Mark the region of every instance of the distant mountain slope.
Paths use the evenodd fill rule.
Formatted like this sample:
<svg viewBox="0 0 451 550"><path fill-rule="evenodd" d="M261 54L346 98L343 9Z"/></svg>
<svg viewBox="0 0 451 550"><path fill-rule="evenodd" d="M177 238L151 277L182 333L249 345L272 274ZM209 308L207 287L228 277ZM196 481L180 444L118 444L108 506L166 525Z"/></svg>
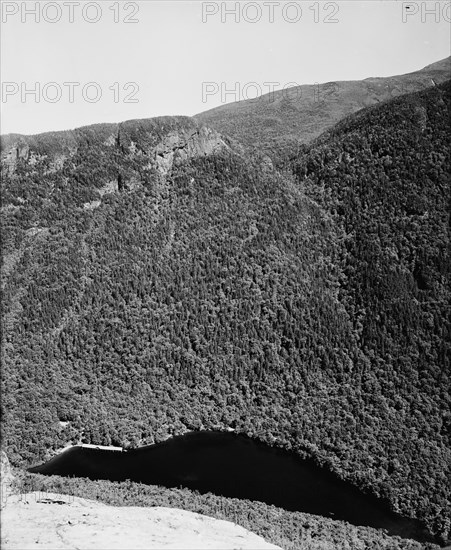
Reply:
<svg viewBox="0 0 451 550"><path fill-rule="evenodd" d="M285 91L279 91L261 96L258 100L248 100L227 104L196 115L196 119L222 133L235 138L250 147L262 148L272 156L280 150L298 143L308 143L344 117L371 105L386 101L400 95L425 89L431 86L433 81L438 84L451 78L451 56L415 72L403 75L383 78L370 78L360 81L331 82L322 84L304 85Z"/></svg>
<svg viewBox="0 0 451 550"><path fill-rule="evenodd" d="M448 306L449 302L449 140L450 88L449 83L357 113L305 149L295 161L296 180L278 172L220 134L189 119L159 119L89 127L61 136L6 137L2 161L3 283L2 380L3 440L13 463L30 463L72 439L101 444L138 445L191 429L232 428L272 444L311 454L343 477L390 500L394 508L425 520L431 532L447 537L448 529L446 469L449 462Z"/></svg>

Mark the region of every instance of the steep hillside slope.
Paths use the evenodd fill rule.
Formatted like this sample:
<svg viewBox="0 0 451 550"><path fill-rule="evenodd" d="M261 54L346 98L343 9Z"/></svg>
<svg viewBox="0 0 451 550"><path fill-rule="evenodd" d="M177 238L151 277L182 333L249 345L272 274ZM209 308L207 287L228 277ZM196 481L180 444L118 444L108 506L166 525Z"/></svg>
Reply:
<svg viewBox="0 0 451 550"><path fill-rule="evenodd" d="M342 235L340 264L344 275L341 285L341 301L353 322L353 330L362 359L353 375L354 397L362 400L362 411L368 412L366 429L374 434L372 458L375 478L389 477L393 486L409 487L410 506L427 513L434 509L442 528L449 529L449 512L443 512L449 504L450 428L450 304L450 203L451 199L450 130L450 82L435 88L392 101L386 105L365 110L345 120L319 139L299 157L295 165L300 186L331 218Z"/></svg>
<svg viewBox="0 0 451 550"><path fill-rule="evenodd" d="M98 443L152 442L194 427L234 426L253 435L263 431L273 441L280 436L278 415L284 416L286 445L291 431L303 433L303 400L316 394L321 417L328 414L324 401L321 360L346 370L351 361L347 347L351 326L337 300L338 275L334 269L332 234L318 207L306 200L293 184L224 144L218 153L174 162L170 173L159 168L159 142L153 126L132 141L145 123L122 125L120 145L102 127L80 130L76 148L57 167L55 157L42 157L35 163L36 154L20 159L4 181L4 278L4 325L5 435L12 460L36 458L76 436ZM323 310L333 312L333 326L319 326Z"/></svg>
<svg viewBox="0 0 451 550"><path fill-rule="evenodd" d="M287 90L266 94L255 100L245 100L220 106L199 114L195 118L222 133L233 137L250 147L262 148L275 159L286 149L290 150L297 144L307 143L345 117L361 109L393 98L400 95L429 88L433 80L437 85L451 78L451 57L428 66L421 70L404 75L381 78L370 78L360 81L331 82L322 84L304 85Z"/></svg>
<svg viewBox="0 0 451 550"><path fill-rule="evenodd" d="M432 532L448 536L446 468L449 462L448 326L448 304L449 130L450 84L358 113L302 152L295 165L298 183L244 152L238 145L188 119L161 119L91 127L56 136L8 137L4 140L3 217L3 439L13 463L31 463L72 439L101 444L134 445L153 442L188 429L230 427L267 442L312 455L348 480L389 499L395 509L424 519Z"/></svg>

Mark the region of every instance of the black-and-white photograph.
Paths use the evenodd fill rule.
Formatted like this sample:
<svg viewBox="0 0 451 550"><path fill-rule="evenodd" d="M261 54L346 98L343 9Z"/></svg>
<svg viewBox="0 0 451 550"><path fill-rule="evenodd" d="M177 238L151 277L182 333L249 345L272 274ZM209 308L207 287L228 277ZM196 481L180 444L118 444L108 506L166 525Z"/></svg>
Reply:
<svg viewBox="0 0 451 550"><path fill-rule="evenodd" d="M451 550L451 0L427 0L0 0L1 320L0 520L1 550Z"/></svg>

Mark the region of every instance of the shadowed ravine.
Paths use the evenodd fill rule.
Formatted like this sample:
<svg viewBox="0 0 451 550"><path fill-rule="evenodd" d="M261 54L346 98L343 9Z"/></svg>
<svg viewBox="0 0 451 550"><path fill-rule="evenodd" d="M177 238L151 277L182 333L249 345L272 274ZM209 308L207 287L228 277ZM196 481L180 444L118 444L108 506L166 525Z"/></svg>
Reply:
<svg viewBox="0 0 451 550"><path fill-rule="evenodd" d="M173 438L162 443L124 452L118 452L78 447L67 450L44 464L28 469L33 473L122 481L127 480L170 487L183 486L203 493L210 492L220 495L261 501L294 511L300 511L329 517L354 524L386 529L389 534L425 541L425 533L418 522L392 513L387 503L363 492L316 465L310 460L301 460L292 453L280 450L235 434L219 432L193 432L186 435Z"/></svg>

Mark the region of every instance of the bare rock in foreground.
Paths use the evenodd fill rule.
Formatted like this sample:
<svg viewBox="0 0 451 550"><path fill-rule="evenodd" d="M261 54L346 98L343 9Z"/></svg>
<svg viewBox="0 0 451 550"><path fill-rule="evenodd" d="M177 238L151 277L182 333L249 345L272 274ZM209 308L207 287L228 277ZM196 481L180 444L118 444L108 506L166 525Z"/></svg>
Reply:
<svg viewBox="0 0 451 550"><path fill-rule="evenodd" d="M18 549L22 550L43 548L74 549L151 549L159 550L172 549L182 550L187 549L199 550L208 549L276 550L280 548L265 541L260 537L233 523L178 509L158 507L147 508L135 507L113 507L97 502L67 495L34 492L28 494L11 496L8 500L8 506L2 511L1 520L2 549L7 550Z"/></svg>

